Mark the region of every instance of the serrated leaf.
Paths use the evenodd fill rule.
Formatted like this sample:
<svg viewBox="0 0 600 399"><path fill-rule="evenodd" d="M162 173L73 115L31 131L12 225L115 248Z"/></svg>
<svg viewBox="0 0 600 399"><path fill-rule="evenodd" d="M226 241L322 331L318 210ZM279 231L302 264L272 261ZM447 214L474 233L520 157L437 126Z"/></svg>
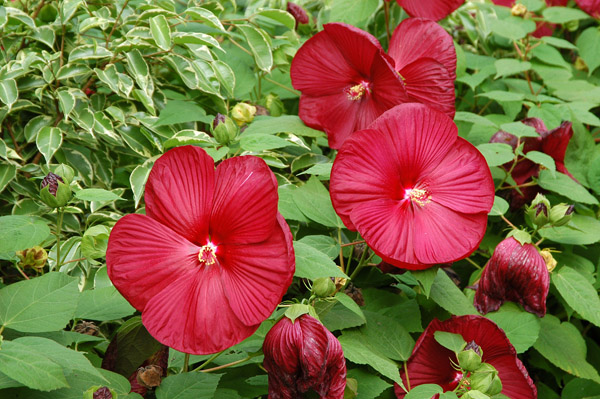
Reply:
<svg viewBox="0 0 600 399"><path fill-rule="evenodd" d="M47 223L44 219L33 216L18 215L0 216L0 253L4 253L13 252L26 249L41 244L50 234L50 230Z"/></svg>
<svg viewBox="0 0 600 399"><path fill-rule="evenodd" d="M350 0L333 0L331 3L331 10L329 18L329 22L344 22L356 26L362 26L367 19L374 14L379 6L379 0L364 0L360 1Z"/></svg>
<svg viewBox="0 0 600 399"><path fill-rule="evenodd" d="M236 27L242 32L253 55L258 68L269 73L273 65L273 57L270 42L267 35L262 29L254 27L250 25L237 25Z"/></svg>
<svg viewBox="0 0 600 399"><path fill-rule="evenodd" d="M531 313L521 310L514 303L505 303L498 311L486 314L486 317L494 321L506 334L518 353L522 353L529 349L536 341L539 335L540 327L539 318Z"/></svg>
<svg viewBox="0 0 600 399"><path fill-rule="evenodd" d="M55 331L63 329L72 318L77 305L79 294L77 286L77 279L60 272L49 272L42 276L29 280L21 281L10 285L0 290L0 324L15 330L25 332L36 332Z"/></svg>
<svg viewBox="0 0 600 399"><path fill-rule="evenodd" d="M503 143L485 143L477 146L477 148L482 154L486 160L489 167L498 166L502 165L513 160L515 156L512 148L510 145Z"/></svg>
<svg viewBox="0 0 600 399"><path fill-rule="evenodd" d="M386 354L390 359L398 361L406 361L410 356L414 347L415 342L400 322L395 318L373 312L365 312L366 319L367 323L359 328L360 332L365 336L365 340L374 348Z"/></svg>
<svg viewBox="0 0 600 399"><path fill-rule="evenodd" d="M349 278L346 274L342 272L336 264L326 254L311 246L299 241L294 242L294 246L296 261L296 268L294 276L313 280L322 277L332 277Z"/></svg>
<svg viewBox="0 0 600 399"><path fill-rule="evenodd" d="M56 151L59 149L62 144L63 138L63 134L61 130L57 127L53 127L45 126L39 130L36 140L36 144L38 149L43 155L46 160L46 163L50 163L51 160Z"/></svg>
<svg viewBox="0 0 600 399"><path fill-rule="evenodd" d="M443 390L439 385L433 384L423 384L415 387L411 389L405 397L405 399L424 399L429 398L429 399L438 394L442 394Z"/></svg>
<svg viewBox="0 0 600 399"><path fill-rule="evenodd" d="M163 14L154 17L150 19L150 28L152 36L155 42L159 48L166 51L171 48L171 32L170 27L167 20Z"/></svg>
<svg viewBox="0 0 600 399"><path fill-rule="evenodd" d="M306 183L295 190L294 202L303 214L310 219L327 227L342 227L343 225L341 221L335 212L330 198L329 193L317 177L312 176Z"/></svg>
<svg viewBox="0 0 600 399"><path fill-rule="evenodd" d="M552 241L564 244L585 245L592 244L600 241L600 221L592 217L574 214L571 221L566 225L556 227L540 229L539 234L543 237Z"/></svg>
<svg viewBox="0 0 600 399"><path fill-rule="evenodd" d="M452 333L443 331L435 331L434 336L435 340L442 346L456 353L462 351L466 345L464 338L459 334Z"/></svg>
<svg viewBox="0 0 600 399"><path fill-rule="evenodd" d="M596 326L600 326L600 299L597 291L592 284L590 280L571 267L562 266L558 272L552 273L552 281L561 295L570 307L581 315L585 319L591 322Z"/></svg>
<svg viewBox="0 0 600 399"><path fill-rule="evenodd" d="M244 135L265 134L289 133L305 137L325 137L325 133L321 131L313 129L305 125L299 117L295 115L286 115L278 117L269 117L265 116L257 117L255 119L247 128L244 132Z"/></svg>
<svg viewBox="0 0 600 399"><path fill-rule="evenodd" d="M526 125L521 122L513 122L509 123L505 123L500 126L501 130L502 130L515 136L520 138L525 137L539 137L539 135L536 131L534 127Z"/></svg>
<svg viewBox="0 0 600 399"><path fill-rule="evenodd" d="M496 60L494 64L497 72L494 78L495 79L502 77L518 74L522 72L527 71L531 69L531 63L525 61L521 61L516 59L512 59L500 59Z"/></svg>
<svg viewBox="0 0 600 399"><path fill-rule="evenodd" d="M544 166L548 170L552 172L556 171L556 167L554 159L550 156L542 152L536 151L530 151L525 154L525 158L526 158L537 164Z"/></svg>

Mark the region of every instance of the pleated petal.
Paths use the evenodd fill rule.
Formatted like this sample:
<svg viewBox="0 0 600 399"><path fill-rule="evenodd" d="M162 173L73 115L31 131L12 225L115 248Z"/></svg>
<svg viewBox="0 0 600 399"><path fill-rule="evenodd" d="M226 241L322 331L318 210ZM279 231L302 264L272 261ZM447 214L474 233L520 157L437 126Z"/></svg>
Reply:
<svg viewBox="0 0 600 399"><path fill-rule="evenodd" d="M454 79L447 69L439 62L431 58L421 58L407 65L398 71L405 80L405 85L408 95L411 100L425 104L444 113L453 119L455 112L455 100Z"/></svg>
<svg viewBox="0 0 600 399"><path fill-rule="evenodd" d="M490 170L484 157L472 144L459 137L453 147L439 163L425 172L427 185L431 191L431 200L455 211L469 214L480 213L487 213L491 210L494 199L494 185Z"/></svg>
<svg viewBox="0 0 600 399"><path fill-rule="evenodd" d="M292 235L286 222L281 215L278 215L278 223L271 236L265 241L258 244L244 245L223 245L219 247L219 257L223 272L223 289L227 297L230 307L240 321L249 326L260 323L270 316L279 303L291 283L295 269L295 261L292 242Z"/></svg>
<svg viewBox="0 0 600 399"><path fill-rule="evenodd" d="M208 228L214 188L214 161L202 148L191 146L184 146L170 149L156 161L149 175L145 188L146 214L179 233L191 241L203 245L208 233Z"/></svg>
<svg viewBox="0 0 600 399"><path fill-rule="evenodd" d="M150 299L169 285L198 267L198 255L199 247L190 242L185 238L159 222L145 215L131 214L121 218L112 229L109 239L106 257L107 268L109 277L117 289L136 309L143 311Z"/></svg>
<svg viewBox="0 0 600 399"><path fill-rule="evenodd" d="M214 264L183 276L156 295L148 302L142 314L142 320L149 333L160 342L179 351L192 354L209 354L221 351L240 342L255 332L259 325L248 326L241 322L232 311L229 305L222 285L220 265Z"/></svg>
<svg viewBox="0 0 600 399"><path fill-rule="evenodd" d="M438 21L444 18L454 11L461 5L464 3L464 0L397 0L398 4L412 17L419 17L431 19L435 21Z"/></svg>
<svg viewBox="0 0 600 399"><path fill-rule="evenodd" d="M216 185L214 193L213 209L210 221L210 234L211 240L215 245L226 244L242 244L257 243L268 239L271 235L276 223L278 198L277 187L277 182L273 173L262 159L252 156L240 156L225 160L218 165L216 172Z"/></svg>

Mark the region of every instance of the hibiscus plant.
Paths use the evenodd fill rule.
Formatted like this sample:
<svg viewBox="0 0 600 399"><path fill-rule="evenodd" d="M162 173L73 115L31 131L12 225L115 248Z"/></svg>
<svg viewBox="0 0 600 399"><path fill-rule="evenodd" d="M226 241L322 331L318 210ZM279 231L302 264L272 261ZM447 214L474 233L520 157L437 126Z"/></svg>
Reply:
<svg viewBox="0 0 600 399"><path fill-rule="evenodd" d="M322 398L329 399L576 399L600 396L600 0L4 0L0 2L0 399L99 399Z"/></svg>

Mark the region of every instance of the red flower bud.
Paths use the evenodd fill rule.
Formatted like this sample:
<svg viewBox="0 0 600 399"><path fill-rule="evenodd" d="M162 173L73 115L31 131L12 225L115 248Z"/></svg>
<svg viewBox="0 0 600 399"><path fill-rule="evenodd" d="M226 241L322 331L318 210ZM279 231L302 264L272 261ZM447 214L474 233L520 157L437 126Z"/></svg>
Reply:
<svg viewBox="0 0 600 399"><path fill-rule="evenodd" d="M300 6L292 2L288 1L287 6L287 11L295 18L296 22L296 27L300 24L307 24L309 23L309 19L307 14L305 10Z"/></svg>
<svg viewBox="0 0 600 399"><path fill-rule="evenodd" d="M271 329L265 338L263 350L265 356L263 365L268 372L269 382L269 399L290 399L300 397L311 390L317 393L321 398L334 399L339 399L343 398L346 381L346 367L343 352L339 341L315 318L307 314L303 314L293 321L285 316Z"/></svg>
<svg viewBox="0 0 600 399"><path fill-rule="evenodd" d="M41 190L42 189L48 186L49 193L56 197L58 186L58 181L65 183L61 176L59 176L51 172L42 180L41 186Z"/></svg>
<svg viewBox="0 0 600 399"><path fill-rule="evenodd" d="M501 242L496 248L493 255L483 271L475 297L474 305L483 314L496 310L506 301L513 301L521 304L525 310L542 317L546 314L546 300L549 289L549 274L543 257L532 244L521 245L515 238L509 237Z"/></svg>
<svg viewBox="0 0 600 399"><path fill-rule="evenodd" d="M104 386L96 390L93 394L93 399L111 399L114 397L113 396L108 387Z"/></svg>

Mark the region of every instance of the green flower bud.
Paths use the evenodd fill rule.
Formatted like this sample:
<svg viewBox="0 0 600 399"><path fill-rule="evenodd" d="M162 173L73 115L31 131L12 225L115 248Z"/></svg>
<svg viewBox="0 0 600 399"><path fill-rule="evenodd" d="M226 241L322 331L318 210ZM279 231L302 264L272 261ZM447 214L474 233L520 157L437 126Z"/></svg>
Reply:
<svg viewBox="0 0 600 399"><path fill-rule="evenodd" d="M212 127L213 127L212 132L213 136L220 144L225 145L229 144L233 139L235 139L239 131L239 128L233 120L227 116L218 113L213 122Z"/></svg>
<svg viewBox="0 0 600 399"><path fill-rule="evenodd" d="M470 386L473 390L477 390L483 392L487 392L492 386L493 380L498 374L497 370L491 365L487 363L482 363L479 368L473 371L469 377L470 382Z"/></svg>
<svg viewBox="0 0 600 399"><path fill-rule="evenodd" d="M488 389L485 393L488 395L493 396L499 394L502 390L502 383L499 377L497 376L493 379L492 383Z"/></svg>
<svg viewBox="0 0 600 399"><path fill-rule="evenodd" d="M572 218L572 214L574 209L574 205L558 204L553 207L550 211L549 219L551 224L555 227L561 226L567 224Z"/></svg>
<svg viewBox="0 0 600 399"><path fill-rule="evenodd" d="M269 94L264 100L264 106L268 110L270 115L276 117L282 115L285 109L283 103L278 96L273 94Z"/></svg>
<svg viewBox="0 0 600 399"><path fill-rule="evenodd" d="M312 293L318 297L325 298L330 296L336 291L336 287L333 281L328 277L322 277L314 280L312 288Z"/></svg>
<svg viewBox="0 0 600 399"><path fill-rule="evenodd" d="M70 184L73 180L75 172L74 171L70 166L64 164L60 164L54 168L53 173L61 177L62 177L63 182L66 184Z"/></svg>
<svg viewBox="0 0 600 399"><path fill-rule="evenodd" d="M461 399L489 399L490 397L484 393L478 390L470 390L461 396Z"/></svg>
<svg viewBox="0 0 600 399"><path fill-rule="evenodd" d="M463 370L470 371L474 371L480 367L482 360L481 353L481 349L474 341L470 341L463 350L457 354L459 365Z"/></svg>
<svg viewBox="0 0 600 399"><path fill-rule="evenodd" d="M528 208L526 212L528 216L533 223L539 227L546 225L549 221L549 217L550 203L543 195L538 193L536 197Z"/></svg>
<svg viewBox="0 0 600 399"><path fill-rule="evenodd" d="M579 27L579 20L573 20L565 23L564 25L569 32L573 32L577 30Z"/></svg>
<svg viewBox="0 0 600 399"><path fill-rule="evenodd" d="M20 261L18 265L24 268L30 267L40 271L45 265L48 259L48 255L45 249L39 246L35 246L35 247L20 251L15 252Z"/></svg>
<svg viewBox="0 0 600 399"><path fill-rule="evenodd" d="M72 197L72 193L69 185L65 184L62 177L53 173L49 173L42 181L41 186L40 197L43 202L52 208L58 208L67 204Z"/></svg>
<svg viewBox="0 0 600 399"><path fill-rule="evenodd" d="M245 103L237 103L231 111L231 116L238 126L242 126L243 124L247 124L252 122L257 110L255 106Z"/></svg>

